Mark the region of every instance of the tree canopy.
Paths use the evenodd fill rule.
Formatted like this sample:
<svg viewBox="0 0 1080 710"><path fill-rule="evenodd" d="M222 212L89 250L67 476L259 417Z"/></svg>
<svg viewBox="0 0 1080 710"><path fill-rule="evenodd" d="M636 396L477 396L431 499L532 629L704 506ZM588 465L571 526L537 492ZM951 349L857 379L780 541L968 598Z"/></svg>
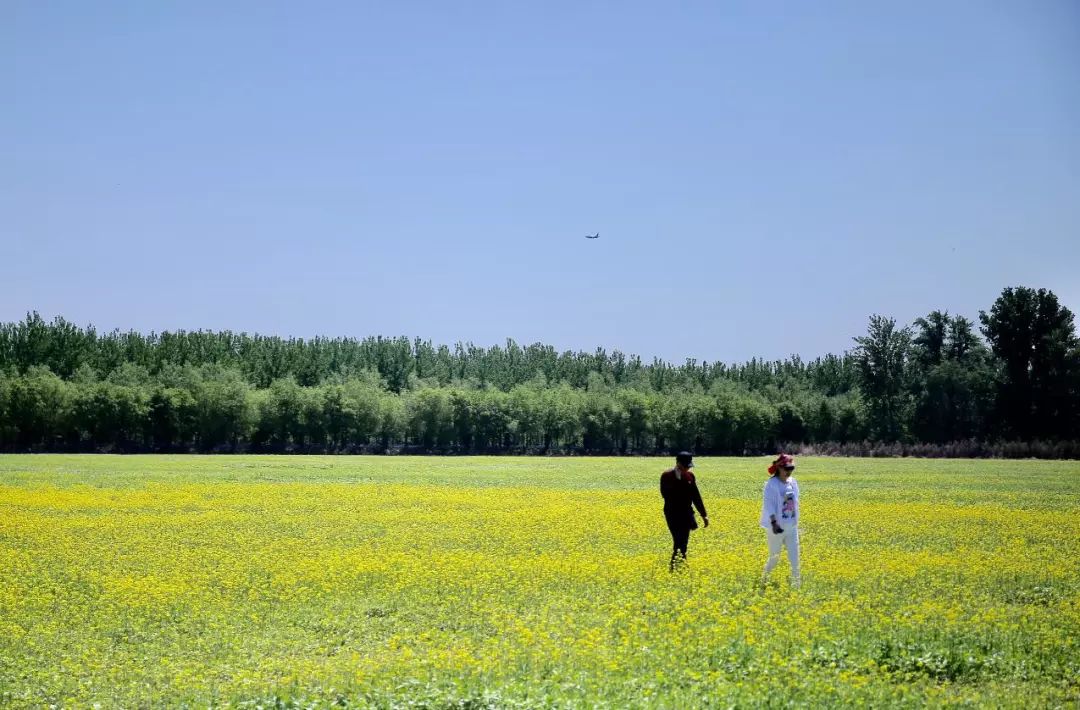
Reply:
<svg viewBox="0 0 1080 710"><path fill-rule="evenodd" d="M678 365L614 351L562 352L543 344L483 347L470 343L447 345L403 337L289 339L224 331L98 333L92 326L81 328L58 316L50 322L31 312L23 321L0 324L0 451L62 451L360 451L658 453L687 447L701 453L767 452L783 445L843 444L860 441L941 444L958 441L1071 441L1080 438L1080 349L1071 312L1048 290L1006 288L980 320L985 344L971 320L938 309L903 327L887 316L871 315L866 334L855 338L853 351L803 361L800 357L735 364L689 360Z"/></svg>

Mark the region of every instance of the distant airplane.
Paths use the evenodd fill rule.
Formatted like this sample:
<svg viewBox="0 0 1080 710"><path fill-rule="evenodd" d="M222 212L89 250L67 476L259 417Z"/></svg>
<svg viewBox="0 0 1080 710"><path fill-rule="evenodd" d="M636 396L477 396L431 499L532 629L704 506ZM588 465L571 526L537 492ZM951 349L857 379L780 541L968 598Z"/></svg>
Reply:
<svg viewBox="0 0 1080 710"><path fill-rule="evenodd" d="M585 235L586 240L587 239L598 239L600 235L599 236L599 232L598 232L594 235Z"/></svg>

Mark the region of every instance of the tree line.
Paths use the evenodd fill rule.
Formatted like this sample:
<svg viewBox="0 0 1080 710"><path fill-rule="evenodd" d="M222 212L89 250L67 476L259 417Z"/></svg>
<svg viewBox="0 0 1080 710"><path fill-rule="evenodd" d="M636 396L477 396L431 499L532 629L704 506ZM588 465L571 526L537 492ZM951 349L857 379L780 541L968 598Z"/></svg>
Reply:
<svg viewBox="0 0 1080 710"><path fill-rule="evenodd" d="M372 451L586 453L663 453L682 448L713 454L765 452L783 446L850 447L860 442L937 445L966 441L985 454L988 442L1055 442L1054 455L1080 450L1080 349L1071 312L1048 290L1006 288L979 322L936 310L902 328L892 319L875 314L851 351L806 362L799 358L730 364L689 360L680 365L614 352L560 352L544 344L485 347L459 343L451 347L417 339L377 337L293 339L228 332L99 333L58 318L48 323L35 312L18 322L0 324L0 451ZM1013 446L1009 451L1038 455L1038 448Z"/></svg>

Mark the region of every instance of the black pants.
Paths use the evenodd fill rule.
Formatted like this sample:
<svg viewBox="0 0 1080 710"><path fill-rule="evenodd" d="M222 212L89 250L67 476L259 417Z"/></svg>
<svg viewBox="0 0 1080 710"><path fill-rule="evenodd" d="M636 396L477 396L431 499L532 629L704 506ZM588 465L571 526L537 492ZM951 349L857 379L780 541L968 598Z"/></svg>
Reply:
<svg viewBox="0 0 1080 710"><path fill-rule="evenodd" d="M665 512L665 516L668 527L673 539L673 559L676 554L686 557L692 518L692 514L688 515L685 513L671 513Z"/></svg>

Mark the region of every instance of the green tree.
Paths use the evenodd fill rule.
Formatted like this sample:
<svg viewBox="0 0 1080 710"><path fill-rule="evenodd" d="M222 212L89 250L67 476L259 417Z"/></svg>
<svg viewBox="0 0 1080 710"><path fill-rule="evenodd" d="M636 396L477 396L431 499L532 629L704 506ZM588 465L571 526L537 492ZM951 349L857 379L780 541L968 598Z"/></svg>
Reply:
<svg viewBox="0 0 1080 710"><path fill-rule="evenodd" d="M453 444L456 438L453 426L453 411L449 392L440 388L425 388L411 394L406 401L407 420L409 436L412 441L426 450L445 450Z"/></svg>
<svg viewBox="0 0 1080 710"><path fill-rule="evenodd" d="M987 350L974 331L974 323L961 316L950 317L947 312L933 311L926 317L915 320L917 332L913 342L918 369L912 383L915 400L912 429L918 440L939 443L981 436L989 405L993 371Z"/></svg>
<svg viewBox="0 0 1080 710"><path fill-rule="evenodd" d="M73 420L93 448L100 450L117 449L124 451L136 451L144 446L151 423L150 416L150 395L143 387L119 385L106 381L91 384L77 389L73 404Z"/></svg>
<svg viewBox="0 0 1080 710"><path fill-rule="evenodd" d="M776 436L780 442L806 442L808 435L808 426L801 412L793 403L785 401L779 403L776 407L778 420Z"/></svg>
<svg viewBox="0 0 1080 710"><path fill-rule="evenodd" d="M992 400L992 382L988 368L973 367L954 360L946 360L930 368L923 378L914 416L914 432L921 441L941 443L978 437L982 432L985 414Z"/></svg>
<svg viewBox="0 0 1080 710"><path fill-rule="evenodd" d="M946 348L946 342L949 336L951 320L947 312L935 310L930 313L924 318L917 318L914 323L916 331L913 341L915 359L923 369L927 370L941 363L945 356Z"/></svg>
<svg viewBox="0 0 1080 710"><path fill-rule="evenodd" d="M406 406L403 398L388 392L379 396L379 425L377 437L381 448L385 451L403 441L407 431L407 415Z"/></svg>
<svg viewBox="0 0 1080 710"><path fill-rule="evenodd" d="M867 336L855 337L856 344L855 355L860 377L860 387L867 403L871 435L880 440L895 441L904 438L911 408L912 336L909 328L897 328L895 319L873 314L870 319Z"/></svg>
<svg viewBox="0 0 1080 710"><path fill-rule="evenodd" d="M257 411L257 426L256 441L261 445L279 451L287 449L292 443L300 447L305 443L306 426L305 392L292 376L288 376L273 381L265 393L260 399Z"/></svg>
<svg viewBox="0 0 1080 710"><path fill-rule="evenodd" d="M6 402L1 406L7 420L8 436L14 438L14 448L23 451L48 450L62 443L68 430L71 404L71 387L46 367L32 364L21 377L11 378L5 389Z"/></svg>
<svg viewBox="0 0 1080 710"><path fill-rule="evenodd" d="M193 394L196 402L197 444L201 450L208 451L221 447L228 447L234 450L249 437L255 424L255 413L249 387L237 371L208 366L201 372Z"/></svg>
<svg viewBox="0 0 1080 710"><path fill-rule="evenodd" d="M1027 287L1005 288L988 312L980 312L983 333L1002 365L998 388L998 411L1004 435L1027 439L1043 436L1058 438L1076 436L1078 411L1077 381L1080 377L1080 351L1072 312L1060 304L1056 296L1046 289L1035 290Z"/></svg>
<svg viewBox="0 0 1080 710"><path fill-rule="evenodd" d="M153 389L149 399L148 410L150 439L154 449L159 451L178 450L186 450L193 444L197 431L197 404L190 390L173 387L158 386Z"/></svg>

